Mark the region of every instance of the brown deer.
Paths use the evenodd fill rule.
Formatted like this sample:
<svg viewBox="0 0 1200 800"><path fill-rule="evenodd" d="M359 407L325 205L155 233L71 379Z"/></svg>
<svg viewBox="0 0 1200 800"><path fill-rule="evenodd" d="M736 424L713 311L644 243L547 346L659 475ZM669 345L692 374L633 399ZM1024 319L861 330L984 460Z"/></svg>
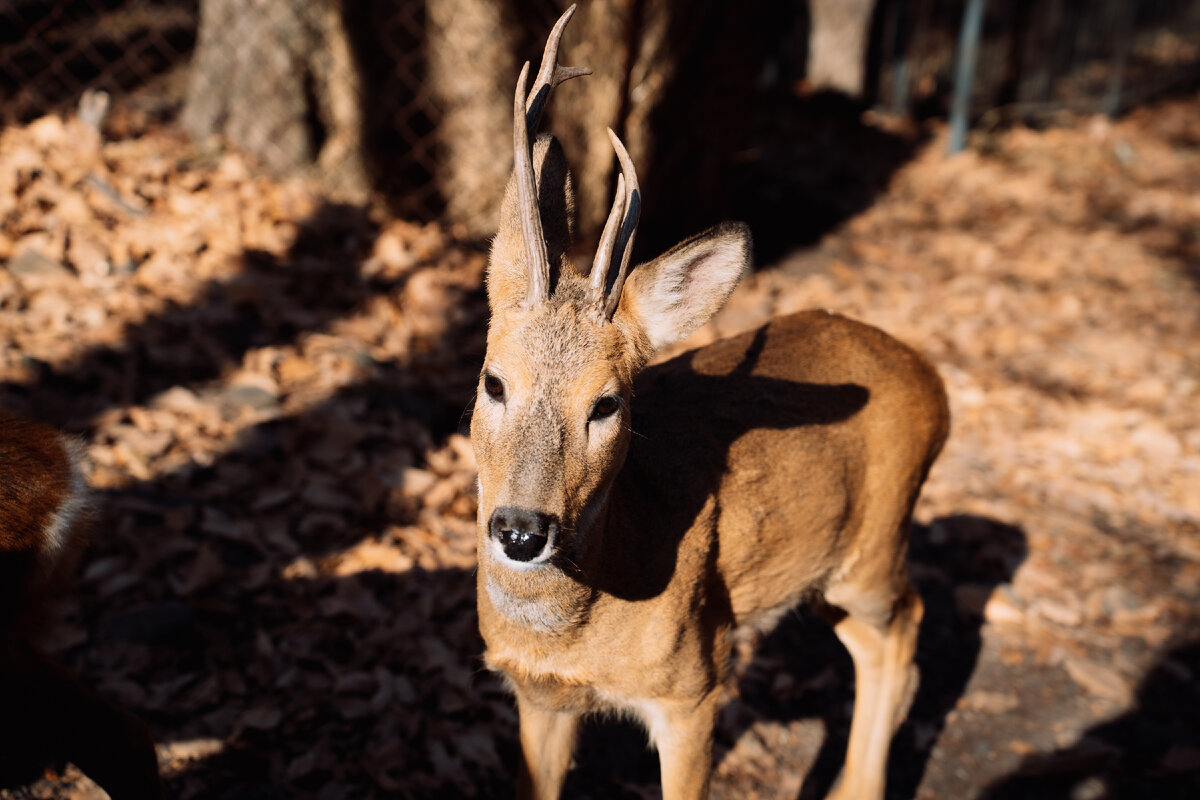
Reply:
<svg viewBox="0 0 1200 800"><path fill-rule="evenodd" d="M550 34L539 74L527 96L528 63L519 78L514 105L515 160L486 274L491 319L470 433L479 465L478 607L488 666L504 674L516 694L520 722L519 798L556 798L561 791L582 714L615 710L642 721L659 753L664 799L699 798L708 793L715 716L737 633L765 629L802 601L813 600L849 650L856 670L855 708L844 769L835 796L855 800L883 797L888 746L915 688L914 652L923 605L908 581L905 562L911 514L918 491L949 430L946 395L935 370L915 352L874 328L825 312L799 313L642 370L657 350L688 335L717 312L750 264L751 235L743 224L727 223L687 239L656 259L628 269L641 200L633 164L619 139L609 131L621 168L615 199L589 275L576 270L566 256L572 233L572 187L562 150L551 135L529 142L553 86L588 70L557 65L557 49L570 8Z"/></svg>
<svg viewBox="0 0 1200 800"><path fill-rule="evenodd" d="M49 428L0 413L0 786L29 782L43 766L70 760L110 794L113 800L144 800L162 797L153 742L141 722L85 686L38 650L35 644L43 613L72 550L78 546L78 533L86 505L83 481L77 467L74 446Z"/></svg>

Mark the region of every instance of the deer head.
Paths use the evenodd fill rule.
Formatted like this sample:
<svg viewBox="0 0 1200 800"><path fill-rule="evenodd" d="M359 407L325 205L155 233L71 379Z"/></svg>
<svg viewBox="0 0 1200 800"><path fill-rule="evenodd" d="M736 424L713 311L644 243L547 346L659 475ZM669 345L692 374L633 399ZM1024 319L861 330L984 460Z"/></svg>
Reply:
<svg viewBox="0 0 1200 800"><path fill-rule="evenodd" d="M623 464L629 442L633 378L658 349L691 333L711 317L730 294L750 262L750 233L744 225L727 223L688 239L652 261L629 268L642 200L634 166L618 136L608 132L621 167L614 200L589 273L578 272L567 256L573 233L573 189L562 149L550 134L531 139L554 86L591 70L557 65L559 39L575 8L570 7L550 34L533 87L526 93L529 63L521 70L514 101L514 169L503 199L499 229L492 246L486 280L491 318L471 429L479 467L480 562L484 585L500 613L530 627L550 629L568 621L574 604L564 596L558 608L547 600L547 582L574 580L603 545L597 532L605 514L607 492Z"/></svg>

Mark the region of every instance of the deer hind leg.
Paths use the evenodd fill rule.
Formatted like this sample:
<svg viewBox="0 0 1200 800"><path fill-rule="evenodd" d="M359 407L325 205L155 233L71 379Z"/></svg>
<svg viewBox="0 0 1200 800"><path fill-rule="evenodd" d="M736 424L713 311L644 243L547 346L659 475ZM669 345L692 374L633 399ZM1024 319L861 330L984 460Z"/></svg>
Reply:
<svg viewBox="0 0 1200 800"><path fill-rule="evenodd" d="M923 613L922 600L905 580L901 590L890 604L890 613L882 615L873 609L850 602L826 610L836 634L850 653L855 669L855 701L845 762L840 782L830 796L839 800L881 800L884 796L888 752L893 735L906 714L917 687L917 671L914 661L919 626Z"/></svg>

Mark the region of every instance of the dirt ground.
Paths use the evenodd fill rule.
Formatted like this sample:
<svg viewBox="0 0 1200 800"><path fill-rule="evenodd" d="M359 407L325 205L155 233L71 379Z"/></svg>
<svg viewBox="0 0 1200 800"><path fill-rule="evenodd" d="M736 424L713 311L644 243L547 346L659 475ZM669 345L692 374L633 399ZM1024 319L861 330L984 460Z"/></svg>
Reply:
<svg viewBox="0 0 1200 800"><path fill-rule="evenodd" d="M498 681L481 669L474 605L473 455L463 432L484 345L483 255L435 225L418 225L327 200L302 183L258 178L237 154L188 144L163 131L103 143L80 122L52 117L0 131L0 406L70 430L85 442L96 511L91 540L45 645L96 689L138 713L152 727L172 798L509 797L515 766L515 710ZM1200 796L1200 96L1189 96L1140 110L1119 121L1082 117L1040 132L1021 128L980 136L971 152L949 159L936 124L874 202L808 247L760 269L686 346L755 326L777 313L820 306L868 321L921 349L948 384L955 427L918 506L910 565L927 608L919 645L922 687L891 751L889 798L1188 798ZM820 798L841 766L853 689L849 658L817 617L800 610L746 657L720 722L715 798ZM572 798L654 797L657 761L636 728L600 720L587 727L567 789ZM0 797L83 800L103 794L69 766Z"/></svg>

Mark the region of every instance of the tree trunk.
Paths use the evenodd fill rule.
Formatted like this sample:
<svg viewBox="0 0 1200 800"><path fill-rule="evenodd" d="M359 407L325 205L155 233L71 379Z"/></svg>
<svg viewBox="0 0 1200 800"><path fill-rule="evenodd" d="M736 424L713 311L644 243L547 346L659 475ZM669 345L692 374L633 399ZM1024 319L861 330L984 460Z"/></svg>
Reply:
<svg viewBox="0 0 1200 800"><path fill-rule="evenodd" d="M609 125L622 137L637 165L645 201L638 250L645 253L720 220L727 209L733 153L744 147L767 35L760 20L769 0L731 4L713 0L595 0L581 6L565 37L560 58L563 64L589 66L594 74L559 87L543 126L560 137L574 171L581 244L594 242L607 215L615 185L615 159L604 128ZM366 188L364 146L363 117L376 107L365 106L359 65L371 63L368 49L376 46L369 15L345 15L362 8L349 0L201 0L201 22L182 123L195 137L221 134L277 172L312 170L348 188ZM447 219L478 239L494 234L500 198L511 169L513 94L521 62L528 58L536 69L553 17L527 0L425 0L425 86L437 125L438 150L434 172Z"/></svg>
<svg viewBox="0 0 1200 800"><path fill-rule="evenodd" d="M753 125L755 102L769 37L765 20L772 4L766 0L744 0L738 3L704 0L681 3L674 0L646 0L628 82L627 113L622 123L631 155L645 166L643 227L639 228L640 257L653 257L682 238L725 220L731 213L738 154L746 149Z"/></svg>
<svg viewBox="0 0 1200 800"><path fill-rule="evenodd" d="M361 89L339 0L202 0L198 36L181 123L194 138L219 133L277 173L310 170L343 190L361 194L367 186L362 158Z"/></svg>
<svg viewBox="0 0 1200 800"><path fill-rule="evenodd" d="M646 253L720 219L727 206L731 154L744 143L755 76L761 67L762 31L755 27L764 0L734 5L710 0L594 0L581 6L564 34L560 63L591 67L592 75L565 83L556 90L542 127L561 139L573 172L580 243L586 248L597 239L611 204L615 183L615 158L604 128L612 127L625 143L637 167L644 198L638 250ZM428 0L430 87L443 114L438 132L443 154L440 181L450 219L480 237L494 233L498 206L511 166L513 93L521 62L528 57L535 72L552 20L526 18L520 0Z"/></svg>
<svg viewBox="0 0 1200 800"><path fill-rule="evenodd" d="M642 4L639 0L595 0L580 8L564 36L562 63L590 67L592 74L564 84L557 90L548 112L552 128L562 141L574 175L578 230L583 241L596 240L611 206L615 183L615 157L605 129L610 126L624 141L638 170L639 178L644 179L649 166L628 135L625 117L628 112L628 79L634 54L630 48L641 22L635 15Z"/></svg>
<svg viewBox="0 0 1200 800"><path fill-rule="evenodd" d="M446 216L478 238L495 233L501 196L512 166L513 96L521 64L529 58L532 76L538 69L541 53L553 19L531 18L521 0L428 0L429 86L442 117L437 130L440 147L439 184L446 202ZM619 132L630 59L628 27L636 0L595 0L581 6L566 31L560 53L561 64L590 66L593 75L567 82L556 90L542 123L542 131L552 131L564 144L573 173L582 238L595 237L611 203L612 150L604 130L606 124Z"/></svg>
<svg viewBox="0 0 1200 800"><path fill-rule="evenodd" d="M838 90L859 99L863 94L867 52L870 36L871 19L876 0L810 0L811 28L807 79L814 88L829 88Z"/></svg>
<svg viewBox="0 0 1200 800"><path fill-rule="evenodd" d="M426 33L429 43L428 86L442 115L437 131L440 151L437 179L448 219L463 226L471 237L484 238L495 233L501 196L512 167L513 99L519 68L518 62L519 30L506 0L426 0Z"/></svg>

